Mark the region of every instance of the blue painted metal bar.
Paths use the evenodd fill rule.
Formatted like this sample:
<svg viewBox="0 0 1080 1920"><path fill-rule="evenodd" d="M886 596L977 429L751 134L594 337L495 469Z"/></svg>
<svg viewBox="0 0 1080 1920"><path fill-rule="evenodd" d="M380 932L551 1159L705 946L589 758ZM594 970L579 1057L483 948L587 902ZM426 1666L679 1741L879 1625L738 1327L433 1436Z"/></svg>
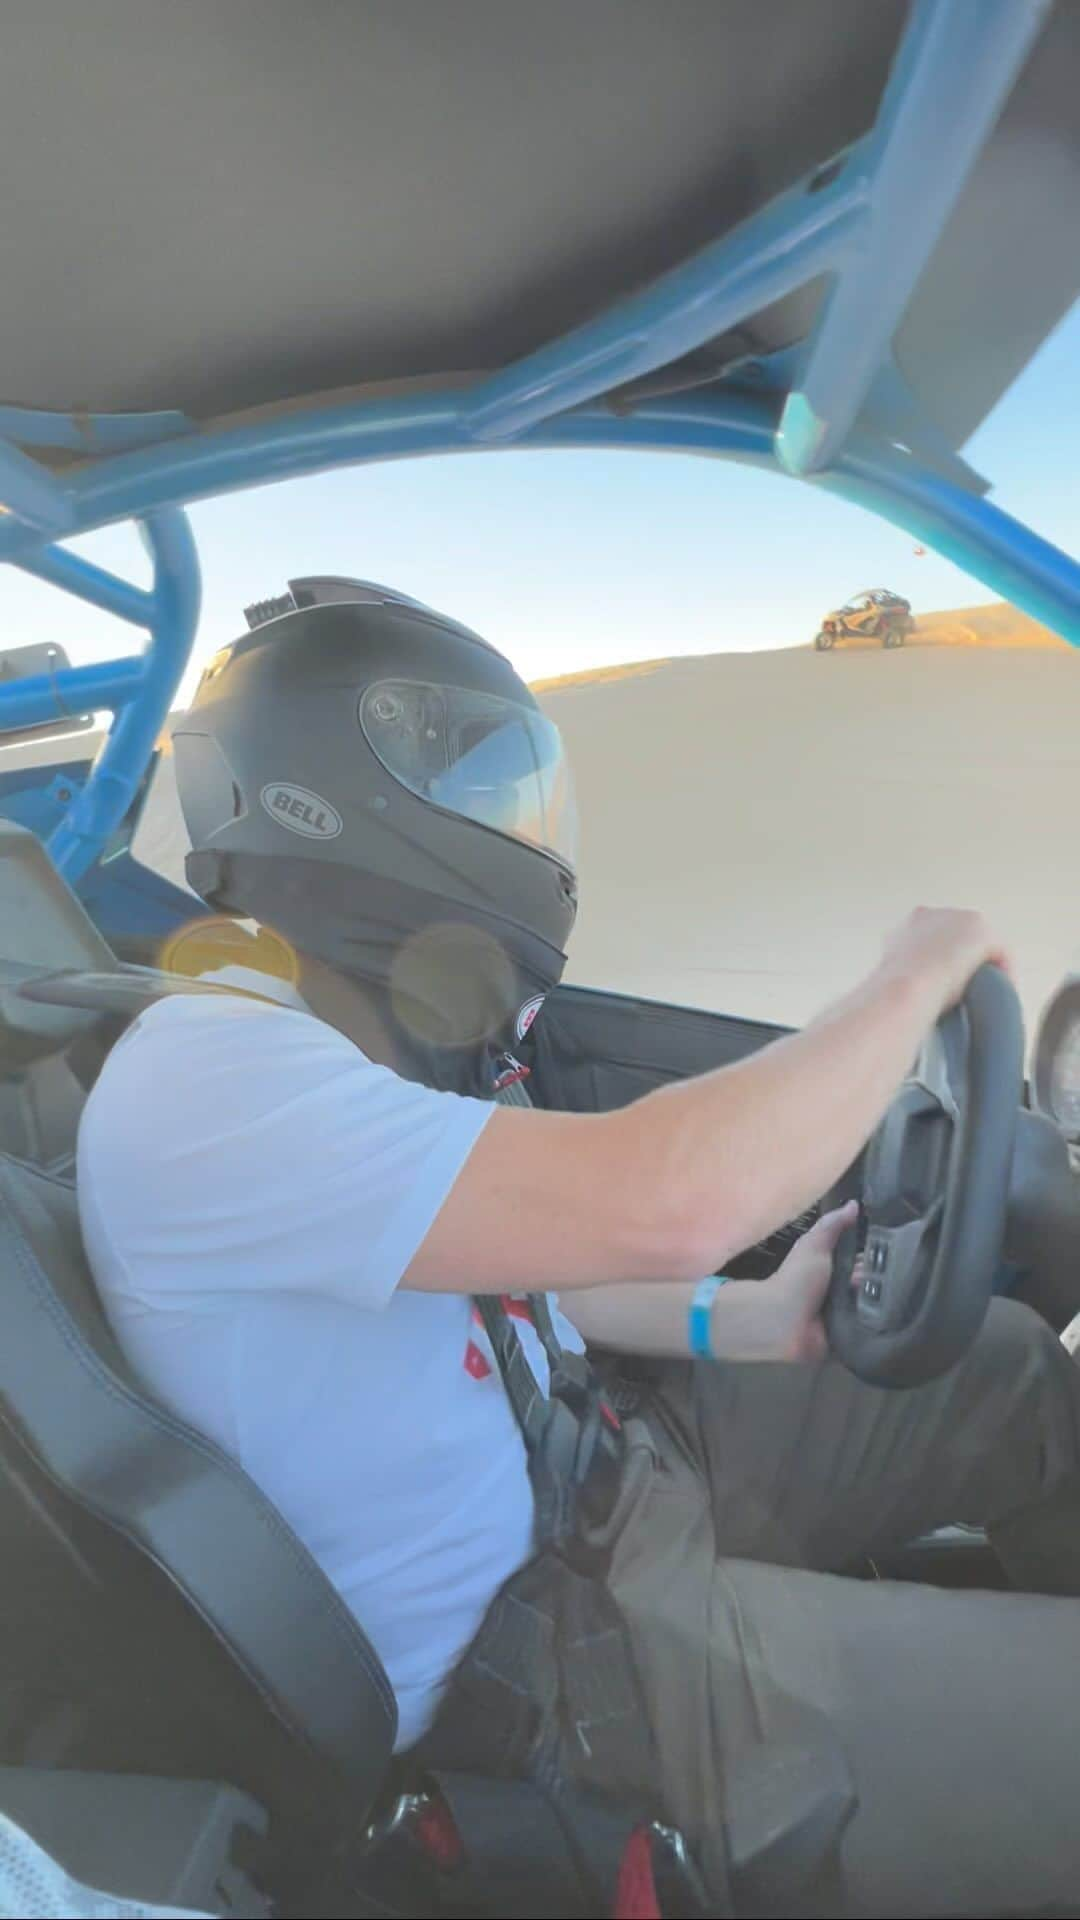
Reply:
<svg viewBox="0 0 1080 1920"><path fill-rule="evenodd" d="M94 775L52 835L50 847L60 869L76 880L100 853L134 798L189 655L198 617L199 579L194 543L181 506L195 499L345 465L507 444L693 451L796 472L903 527L1080 647L1080 565L974 493L972 475L950 450L927 439L924 461L894 445L887 394L879 418L867 407L861 432L853 424L887 358L891 334L1010 84L1048 10L1049 0L918 0L874 129L834 172L825 169L620 307L474 386L380 397L132 448L75 468L60 482L19 448L0 438L0 557L151 632L145 656L0 687L0 726L18 728L101 707L117 715ZM778 394L699 393L645 402L620 415L599 401L614 388L670 363L826 270L839 275L778 426ZM156 567L150 594L44 541L131 516L142 516Z"/></svg>
<svg viewBox="0 0 1080 1920"><path fill-rule="evenodd" d="M91 778L49 839L49 850L59 870L74 883L101 853L131 805L152 755L191 651L200 611L200 578L196 548L188 520L182 512L172 509L148 518L142 527L155 564L151 641L140 663L139 691L120 708Z"/></svg>
<svg viewBox="0 0 1080 1920"><path fill-rule="evenodd" d="M1073 645L1080 648L1080 563L988 500L979 497L926 470L897 451L853 435L838 466L817 477L815 483L901 527Z"/></svg>
<svg viewBox="0 0 1080 1920"><path fill-rule="evenodd" d="M38 462L9 442L0 440L0 505L5 513L36 534L52 538L70 531L75 521L67 490Z"/></svg>
<svg viewBox="0 0 1080 1920"><path fill-rule="evenodd" d="M1035 534L990 501L928 470L897 448L855 434L834 469L810 481L903 528L1075 646L1080 647L1080 562ZM630 420L633 447L720 455L777 472L773 442L775 415L748 397L731 395L725 398L650 402ZM609 448L619 444L610 414L592 409L549 422L529 444Z"/></svg>
<svg viewBox="0 0 1080 1920"><path fill-rule="evenodd" d="M636 295L493 376L474 389L467 409L468 430L480 441L514 438L536 423L674 361L839 263L850 250L865 205L867 178L861 147L852 149L834 180L801 182L719 240Z"/></svg>
<svg viewBox="0 0 1080 1920"><path fill-rule="evenodd" d="M109 458L72 475L80 526L89 527L166 505L341 466L420 455L478 450L463 420L468 391L429 392L360 402L307 415L299 413ZM860 434L841 456L827 483L909 530L1059 633L1080 645L1077 613L1080 567L991 505L885 443ZM541 423L516 443L525 446L584 446L693 452L735 458L775 471L776 398L722 393L648 401L626 416L597 405ZM0 518L0 559L19 532ZM9 695L0 692L0 715Z"/></svg>
<svg viewBox="0 0 1080 1920"><path fill-rule="evenodd" d="M978 0L978 4L956 4L956 0L918 0L884 93L876 125L867 142L871 217L859 247L838 274L811 339L803 372L785 403L778 436L778 456L789 471L803 476L834 461L855 421L877 369L888 354L892 336L976 158L1049 11L1052 0Z"/></svg>
<svg viewBox="0 0 1080 1920"><path fill-rule="evenodd" d="M31 446L62 449L83 455L102 454L153 444L175 435L196 431L195 423L177 410L113 413L68 412L0 403L0 435L24 448Z"/></svg>
<svg viewBox="0 0 1080 1920"><path fill-rule="evenodd" d="M53 723L61 719L101 711L114 712L137 696L144 683L143 660L137 655L117 660L60 670L54 675L41 675L5 682L0 688L0 746L4 734Z"/></svg>
<svg viewBox="0 0 1080 1920"><path fill-rule="evenodd" d="M856 433L842 453L835 468L809 482L841 496L904 529L1075 646L1080 647L1080 563L986 499L921 466L916 459L889 444ZM774 411L754 398L736 395L709 397L688 395L684 399L649 402L622 425L632 428L630 444L637 448L720 455L776 472ZM612 430L617 424L606 409L590 409L546 423L528 444L608 448L627 443Z"/></svg>
<svg viewBox="0 0 1080 1920"><path fill-rule="evenodd" d="M78 469L72 480L80 531L260 485L360 464L439 454L481 451L463 420L469 389L427 390L411 395L365 401L303 413L290 413L252 425L229 428L102 460ZM733 421L753 420L752 455L774 468L775 395L759 399L733 394L705 409L696 395L681 410L672 402L651 402L624 416L602 406L570 414L570 439L563 438L557 422L542 423L515 445L594 444L634 447L654 444L650 421L668 416L702 420L702 436L692 450L749 458L752 444L737 430L735 446L725 439ZM0 518L0 560L21 562L28 551L26 531ZM601 442L591 438L594 425L602 434Z"/></svg>
<svg viewBox="0 0 1080 1920"><path fill-rule="evenodd" d="M906 449L923 465L969 491L983 495L989 491L991 483L957 452L939 427L918 405L910 388L891 356L875 373L861 413L860 424L866 435Z"/></svg>
<svg viewBox="0 0 1080 1920"><path fill-rule="evenodd" d="M71 492L80 531L237 490L362 462L476 448L462 421L463 390L427 390L404 396L287 414L254 423L169 441L153 448L114 455L77 468L71 475ZM0 517L0 560L17 560L34 548L33 536L14 521Z"/></svg>
<svg viewBox="0 0 1080 1920"><path fill-rule="evenodd" d="M188 659L198 615L198 567L192 537L184 514L161 508L147 523L155 564L151 645L144 659L71 670L53 681L15 682L0 689L0 725L20 728L57 717L56 688L72 713L98 706L121 709L93 777L51 837L50 849L62 871L77 880L100 853L132 802ZM113 460L82 472L80 511L88 517L112 518L141 497L184 498L341 465L426 453L477 450L464 422L462 393L431 394L359 404L308 417L297 415ZM1080 647L1080 565L985 500L882 440L856 433L834 468L814 482L900 525L1075 645ZM776 472L777 397L701 393L647 402L626 416L601 405L544 421L522 437L523 446L652 450L726 457Z"/></svg>
<svg viewBox="0 0 1080 1920"><path fill-rule="evenodd" d="M20 569L54 585L132 624L145 628L151 625L155 602L151 593L119 578L61 547L49 546L24 555L16 563Z"/></svg>

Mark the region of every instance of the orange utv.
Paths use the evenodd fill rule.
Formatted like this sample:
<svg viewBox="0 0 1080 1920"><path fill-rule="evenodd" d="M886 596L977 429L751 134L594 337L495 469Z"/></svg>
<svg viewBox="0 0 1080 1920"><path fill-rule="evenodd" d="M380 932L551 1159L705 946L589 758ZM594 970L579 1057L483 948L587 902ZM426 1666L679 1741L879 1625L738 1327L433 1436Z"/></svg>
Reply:
<svg viewBox="0 0 1080 1920"><path fill-rule="evenodd" d="M816 650L830 650L844 636L877 638L887 648L902 646L915 625L910 604L907 600L885 589L872 589L858 594L824 619L814 642Z"/></svg>

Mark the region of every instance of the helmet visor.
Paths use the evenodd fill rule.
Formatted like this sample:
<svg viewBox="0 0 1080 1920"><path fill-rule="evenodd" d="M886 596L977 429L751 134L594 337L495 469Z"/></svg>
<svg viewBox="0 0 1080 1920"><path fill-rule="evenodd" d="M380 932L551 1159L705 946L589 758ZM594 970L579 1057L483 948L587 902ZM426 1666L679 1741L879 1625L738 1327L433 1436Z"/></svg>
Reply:
<svg viewBox="0 0 1080 1920"><path fill-rule="evenodd" d="M359 716L364 735L384 768L409 791L442 809L539 848L573 870L577 853L577 826L572 787L561 738L556 727L538 711L499 697L460 688L386 679L371 686L361 698Z"/></svg>

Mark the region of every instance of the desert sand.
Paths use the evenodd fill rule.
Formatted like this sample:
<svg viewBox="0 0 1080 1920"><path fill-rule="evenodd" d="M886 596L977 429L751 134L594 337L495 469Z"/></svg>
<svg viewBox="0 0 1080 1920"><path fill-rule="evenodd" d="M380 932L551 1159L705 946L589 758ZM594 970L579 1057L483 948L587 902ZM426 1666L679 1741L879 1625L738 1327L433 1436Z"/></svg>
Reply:
<svg viewBox="0 0 1080 1920"><path fill-rule="evenodd" d="M1056 980L1080 960L1080 915L1076 839L1080 808L1080 655L1006 606L926 617L910 647L889 653L870 643L819 655L808 648L669 659L600 670L536 687L542 703L564 732L577 778L582 821L581 910L566 977L578 983L789 1023L800 1023L873 961L882 932L914 903L973 904L985 909L1014 951L1029 1027ZM183 828L166 756L135 842L139 858L182 881ZM8 752L52 760L61 749L52 742Z"/></svg>
<svg viewBox="0 0 1080 1920"><path fill-rule="evenodd" d="M807 650L677 659L544 689L541 701L564 733L578 782L582 824L581 911L571 948L567 979L659 999L799 1024L873 962L883 931L915 903L977 905L987 913L1013 950L1029 1026L1061 973L1080 962L1080 891L1076 883L1076 822L1080 813L1080 659L1066 646L1008 648L960 643L884 652L875 647L819 655Z"/></svg>

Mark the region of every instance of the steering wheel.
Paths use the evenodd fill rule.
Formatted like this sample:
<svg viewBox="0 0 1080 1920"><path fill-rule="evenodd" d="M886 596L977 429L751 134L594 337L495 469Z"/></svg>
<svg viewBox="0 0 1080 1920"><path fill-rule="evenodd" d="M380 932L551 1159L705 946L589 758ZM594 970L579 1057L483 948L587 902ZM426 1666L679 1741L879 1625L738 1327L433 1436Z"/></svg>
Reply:
<svg viewBox="0 0 1080 1920"><path fill-rule="evenodd" d="M831 1350L859 1378L882 1387L907 1387L929 1381L956 1363L977 1334L991 1298L1003 1237L1018 1110L1023 1092L1024 1023L1015 989L1002 970L986 964L974 975L961 1006L938 1022L918 1061L859 1159L830 1198L831 1205L856 1196L861 1202L860 1221L839 1242L824 1316ZM856 1256L862 1256L861 1283L851 1285Z"/></svg>

